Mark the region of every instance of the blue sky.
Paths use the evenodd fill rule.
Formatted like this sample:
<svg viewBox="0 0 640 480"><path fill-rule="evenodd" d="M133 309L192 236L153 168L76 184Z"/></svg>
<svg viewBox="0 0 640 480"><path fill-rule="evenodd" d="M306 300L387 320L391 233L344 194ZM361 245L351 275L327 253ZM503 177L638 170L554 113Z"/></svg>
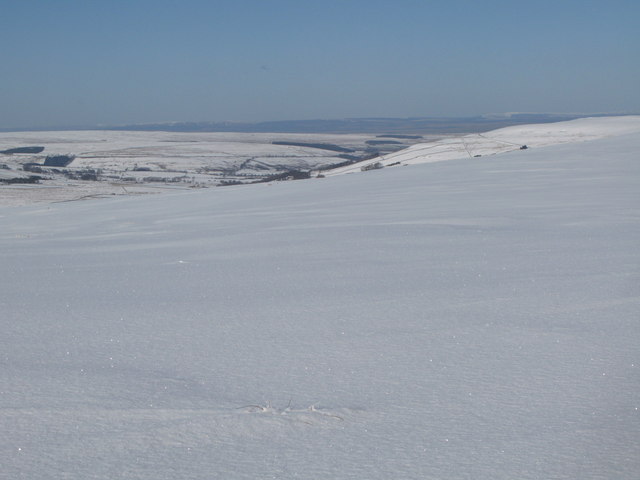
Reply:
<svg viewBox="0 0 640 480"><path fill-rule="evenodd" d="M180 121L250 121L357 117L464 116L500 112L640 112L640 3L636 0L475 1L435 0L181 0L108 0L0 0L0 128Z"/></svg>

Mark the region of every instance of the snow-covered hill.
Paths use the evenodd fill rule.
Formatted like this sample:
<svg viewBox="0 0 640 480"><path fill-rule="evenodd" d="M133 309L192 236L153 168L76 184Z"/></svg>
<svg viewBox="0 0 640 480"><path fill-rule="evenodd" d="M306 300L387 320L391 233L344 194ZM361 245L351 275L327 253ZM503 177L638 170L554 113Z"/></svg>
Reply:
<svg viewBox="0 0 640 480"><path fill-rule="evenodd" d="M635 134L488 156L320 179L0 209L0 479L134 479L492 479L636 479L640 468L640 289L640 199L638 195L640 135ZM513 143L537 144L528 136Z"/></svg>
<svg viewBox="0 0 640 480"><path fill-rule="evenodd" d="M524 145L534 148L562 143L571 143L627 133L640 132L640 116L601 117L554 123L510 127L481 134L438 136L401 135L331 134L200 133L116 131L11 132L0 133L0 206L58 202L101 196L159 193L169 190L269 181L285 177L324 176L358 172L371 167L399 166L463 158L477 158L520 149ZM70 155L75 159L65 167L45 166L48 155ZM15 147L38 146L44 150L37 154L1 154ZM38 183L28 183L31 175Z"/></svg>
<svg viewBox="0 0 640 480"><path fill-rule="evenodd" d="M325 175L352 173L361 170L363 165L378 163L382 166L408 165L463 158L475 158L518 150L524 147L542 147L559 144L579 142L632 133L640 133L640 116L584 118L563 122L507 127L489 132L443 138L436 141L414 145L398 152L388 154L367 162L339 168L326 172Z"/></svg>

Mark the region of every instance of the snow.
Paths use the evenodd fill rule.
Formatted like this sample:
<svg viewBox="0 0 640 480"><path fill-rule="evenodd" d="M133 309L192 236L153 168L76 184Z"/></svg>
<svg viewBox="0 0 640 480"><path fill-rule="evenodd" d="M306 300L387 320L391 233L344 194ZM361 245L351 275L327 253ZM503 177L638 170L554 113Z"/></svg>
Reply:
<svg viewBox="0 0 640 480"><path fill-rule="evenodd" d="M188 133L161 132L97 131L31 132L0 132L0 151L18 146L42 146L45 150L40 154L28 154L0 155L0 180L28 176L33 174L22 170L25 163L34 163L41 167L48 155L73 155L76 159L66 168L45 168L40 174L42 181L38 184L12 184L10 188L0 188L0 206L15 206L73 200L95 196L159 193L167 189L215 186L229 182L251 183L293 169L308 170L346 161L338 152L330 149L310 147L336 144L357 157L371 156L371 149L385 153L406 147L431 136L397 140L392 144L371 146L368 142L381 141L376 135L366 134L208 133L204 132ZM88 170L97 175L98 181L85 181L69 178L68 172L77 176ZM283 145L276 142L296 143L301 145Z"/></svg>
<svg viewBox="0 0 640 480"><path fill-rule="evenodd" d="M45 148L41 154L0 155L0 167L2 163L11 170L0 169L0 175L13 176L21 174L22 164L31 162L41 165L47 155L73 155L76 159L67 167L76 170L89 169L100 170L102 176L117 182L133 178L141 182L146 176L176 178L187 175L191 178L195 176L202 185L217 185L222 180L248 180L294 168L306 170L345 161L339 151L331 150L331 144L337 144L353 156L360 157L370 154L372 147L368 142L380 141L375 135L360 134L210 133L205 132L187 133L164 132L96 131L35 132L16 132L0 133L0 151L18 146L40 146ZM396 140L394 144L376 145L373 150L384 153L397 150L419 141L424 141L425 136L414 139ZM46 172L46 176L61 181L52 169Z"/></svg>
<svg viewBox="0 0 640 480"><path fill-rule="evenodd" d="M375 159L368 163L380 162L383 166L398 165L409 165L464 158L475 158L518 150L522 147L543 147L566 143L573 143L640 132L640 116L629 116L584 118L563 122L507 127L489 132L449 137L426 143L415 144L398 152L391 153ZM328 175L351 173L361 170L362 164L357 164L331 170L324 173Z"/></svg>
<svg viewBox="0 0 640 480"><path fill-rule="evenodd" d="M640 232L638 191L640 135L613 128L606 138L501 154L308 180L0 209L0 319L0 478L133 479L189 478L408 479L635 479L640 468L639 284Z"/></svg>

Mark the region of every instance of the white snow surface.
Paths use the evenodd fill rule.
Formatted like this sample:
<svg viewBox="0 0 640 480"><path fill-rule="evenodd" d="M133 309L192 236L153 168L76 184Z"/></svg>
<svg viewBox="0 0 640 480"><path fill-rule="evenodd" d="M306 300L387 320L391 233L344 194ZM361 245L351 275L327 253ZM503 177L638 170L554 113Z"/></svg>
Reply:
<svg viewBox="0 0 640 480"><path fill-rule="evenodd" d="M5 479L454 479L637 479L640 471L640 189L640 134L633 134L505 154L310 180L0 209L0 319L0 478Z"/></svg>
<svg viewBox="0 0 640 480"><path fill-rule="evenodd" d="M562 122L507 127L489 132L447 137L426 143L416 144L400 151L388 154L367 163L380 162L382 166L397 165L409 165L464 158L476 158L519 150L522 146L533 147L543 147L566 143L573 143L640 132L640 116L628 116L600 117L584 118ZM356 164L327 171L325 175L352 173L360 170L363 164Z"/></svg>

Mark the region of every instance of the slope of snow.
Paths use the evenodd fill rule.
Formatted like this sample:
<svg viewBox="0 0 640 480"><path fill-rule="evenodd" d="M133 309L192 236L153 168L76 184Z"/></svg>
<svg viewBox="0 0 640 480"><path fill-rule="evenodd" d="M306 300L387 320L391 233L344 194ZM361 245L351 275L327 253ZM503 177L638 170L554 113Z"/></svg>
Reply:
<svg viewBox="0 0 640 480"><path fill-rule="evenodd" d="M613 136L635 133L640 133L640 116L619 116L615 117L605 117L585 118L562 122L508 127L481 134L474 134L445 138L427 143L413 145L401 151L382 156L367 163L380 162L383 166L394 165L406 165L435 162L460 158L479 157L518 150L523 146L532 147L542 147L559 144L580 142ZM326 175L344 174L360 171L362 164L358 164L327 171Z"/></svg>
<svg viewBox="0 0 640 480"><path fill-rule="evenodd" d="M516 152L482 159L468 159L315 180L181 192L153 197L130 197L0 209L0 433L0 478L64 479L291 479L635 479L640 469L640 313L640 202L638 194L640 135Z"/></svg>

